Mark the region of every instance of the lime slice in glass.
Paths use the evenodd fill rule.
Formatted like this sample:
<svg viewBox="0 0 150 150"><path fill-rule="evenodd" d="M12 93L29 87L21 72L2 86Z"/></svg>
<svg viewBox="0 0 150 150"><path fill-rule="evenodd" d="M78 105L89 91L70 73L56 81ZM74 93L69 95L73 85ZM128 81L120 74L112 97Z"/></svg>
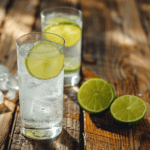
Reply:
<svg viewBox="0 0 150 150"><path fill-rule="evenodd" d="M70 19L71 18L63 17L58 17L54 18L48 21L47 25L55 25L53 24L57 25L56 24L67 22L74 23L76 22Z"/></svg>
<svg viewBox="0 0 150 150"><path fill-rule="evenodd" d="M81 37L81 29L78 25L71 22L60 22L62 23L58 23L58 25L54 25L46 28L44 31L45 32L55 33L55 34L59 35L65 39L65 46L68 47L74 46L79 41ZM50 40L48 36L47 39L49 39L51 42L52 38L50 38Z"/></svg>
<svg viewBox="0 0 150 150"><path fill-rule="evenodd" d="M110 105L114 99L115 97L115 93L110 83L109 83L105 80L101 78L93 78L83 83L79 90L78 95L78 101L80 105L84 110L89 112L92 113L99 113L107 109Z"/></svg>
<svg viewBox="0 0 150 150"><path fill-rule="evenodd" d="M80 67L80 62L77 60L73 58L69 57L65 57L64 68L65 72L67 73L68 72L72 72L77 71Z"/></svg>
<svg viewBox="0 0 150 150"><path fill-rule="evenodd" d="M115 100L112 104L110 108L111 115L112 115L115 120L121 123L123 123L130 126L132 125L136 125L137 124L143 119L145 115L147 110L147 106L145 102L140 98L136 96L132 95L124 95L120 97Z"/></svg>
<svg viewBox="0 0 150 150"><path fill-rule="evenodd" d="M42 137L47 133L45 132L38 132L38 129L37 131L35 130L33 135L33 131L29 130L26 130L25 133L26 136L34 139Z"/></svg>
<svg viewBox="0 0 150 150"><path fill-rule="evenodd" d="M56 43L62 46L64 45L64 40L61 39L60 36L59 36L55 34L48 34L44 32L43 33L43 39L46 40Z"/></svg>
<svg viewBox="0 0 150 150"><path fill-rule="evenodd" d="M64 64L64 54L62 54L60 49L54 44L49 42L42 42L38 44L31 48L26 58L25 59L25 64L26 68L30 75L36 78L43 79L49 79L58 76L63 68Z"/></svg>

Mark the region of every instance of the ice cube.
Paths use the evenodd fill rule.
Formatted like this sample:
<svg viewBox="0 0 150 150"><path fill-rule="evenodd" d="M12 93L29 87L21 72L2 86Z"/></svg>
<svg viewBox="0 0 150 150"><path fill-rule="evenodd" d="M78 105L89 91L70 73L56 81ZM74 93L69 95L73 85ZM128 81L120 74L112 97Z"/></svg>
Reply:
<svg viewBox="0 0 150 150"><path fill-rule="evenodd" d="M19 88L18 79L14 76L10 74L8 78L8 81L6 85L9 89L15 90L19 90Z"/></svg>
<svg viewBox="0 0 150 150"><path fill-rule="evenodd" d="M9 90L6 95L7 98L11 100L15 98L16 94L16 90Z"/></svg>
<svg viewBox="0 0 150 150"><path fill-rule="evenodd" d="M29 75L30 76L26 76L28 77L24 80L27 80L25 81L28 87L31 88L35 88L36 86L40 86L44 81L33 77Z"/></svg>
<svg viewBox="0 0 150 150"><path fill-rule="evenodd" d="M0 65L0 81L4 81L7 80L9 72L9 71L7 67L3 65Z"/></svg>
<svg viewBox="0 0 150 150"><path fill-rule="evenodd" d="M52 107L54 107L51 103L39 100L34 100L36 101L33 101L30 114L31 114L32 118L35 120L45 120L50 117L51 117L51 119L53 118L55 110L54 112L54 109L56 109Z"/></svg>
<svg viewBox="0 0 150 150"><path fill-rule="evenodd" d="M0 65L0 90L7 90L6 84L8 79L9 71L7 67L3 65Z"/></svg>
<svg viewBox="0 0 150 150"><path fill-rule="evenodd" d="M1 90L0 92L0 104L4 103L3 102L3 94Z"/></svg>

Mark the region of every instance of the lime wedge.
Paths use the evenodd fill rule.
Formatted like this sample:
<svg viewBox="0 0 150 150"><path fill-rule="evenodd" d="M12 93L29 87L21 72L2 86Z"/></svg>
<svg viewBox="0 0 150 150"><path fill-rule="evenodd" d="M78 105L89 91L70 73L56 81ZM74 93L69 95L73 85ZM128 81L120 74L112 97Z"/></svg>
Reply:
<svg viewBox="0 0 150 150"><path fill-rule="evenodd" d="M55 18L55 20L53 19L54 20L50 20L50 24L52 21L52 24L57 24L46 28L44 31L45 32L55 33L55 34L59 35L65 39L65 46L68 47L74 46L80 39L81 37L81 27L80 29L79 25L75 24L73 21L69 21L72 19L69 20L69 18L63 19L65 18L59 19L62 17L57 17L59 18ZM54 23L58 20L58 24ZM46 38L50 40L52 40L48 38L48 37Z"/></svg>
<svg viewBox="0 0 150 150"><path fill-rule="evenodd" d="M93 78L83 83L79 90L78 95L78 101L81 107L86 111L93 113L99 113L107 109L110 105L114 99L115 98L115 94L113 89L110 83L109 83L105 80L101 78Z"/></svg>
<svg viewBox="0 0 150 150"><path fill-rule="evenodd" d="M42 42L38 44L31 48L27 56L27 58L25 58L25 65L27 70L31 76L41 79L49 79L58 76L63 68L64 64L64 54L62 54L58 47L55 44L47 42Z"/></svg>
<svg viewBox="0 0 150 150"><path fill-rule="evenodd" d="M112 104L110 108L110 111L113 118L117 121L121 123L123 123L130 126L132 125L136 125L137 124L143 119L145 115L147 110L147 106L145 102L140 98L136 96L132 95L124 95L120 97L115 100Z"/></svg>
<svg viewBox="0 0 150 150"><path fill-rule="evenodd" d="M65 57L64 68L65 72L72 72L77 71L80 67L80 62L77 60L73 58L69 57Z"/></svg>

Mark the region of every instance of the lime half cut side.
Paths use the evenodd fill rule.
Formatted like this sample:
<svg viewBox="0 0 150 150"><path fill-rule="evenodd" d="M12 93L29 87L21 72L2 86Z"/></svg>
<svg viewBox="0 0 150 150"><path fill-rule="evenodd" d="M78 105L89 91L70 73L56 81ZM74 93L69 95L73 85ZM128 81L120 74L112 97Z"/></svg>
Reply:
<svg viewBox="0 0 150 150"><path fill-rule="evenodd" d="M80 62L76 59L69 57L65 57L64 68L65 73L69 72L73 72L77 71L80 67Z"/></svg>
<svg viewBox="0 0 150 150"><path fill-rule="evenodd" d="M57 18L55 18L55 21L54 19L49 21L52 21L49 23L53 22L53 23L50 27L49 25L45 30L44 28L44 32L48 32L53 33L59 35L65 39L65 47L70 47L75 45L81 38L82 30L81 32L81 27L73 22L74 21L70 21L71 19L69 21L69 17L68 19L60 19L61 17ZM56 22L57 21L58 19L58 24L55 23L55 25L54 22ZM51 40L53 39L49 39L49 37L46 38L50 40Z"/></svg>
<svg viewBox="0 0 150 150"><path fill-rule="evenodd" d="M115 97L115 93L110 83L109 83L105 80L101 78L93 78L83 83L79 90L78 95L78 101L80 105L84 110L89 112L92 113L99 113L107 109L110 105L114 99Z"/></svg>
<svg viewBox="0 0 150 150"><path fill-rule="evenodd" d="M110 108L111 115L112 115L114 119L118 122L123 123L130 126L132 125L136 125L137 124L143 119L145 115L147 110L147 106L145 102L140 98L136 96L132 95L124 95L120 97L115 100L112 104Z"/></svg>
<svg viewBox="0 0 150 150"><path fill-rule="evenodd" d="M55 44L48 42L42 42L32 47L28 53L27 57L25 59L25 64L26 68L30 75L36 78L43 79L43 80L52 78L58 76L62 70L64 65L64 53L63 55L61 51Z"/></svg>

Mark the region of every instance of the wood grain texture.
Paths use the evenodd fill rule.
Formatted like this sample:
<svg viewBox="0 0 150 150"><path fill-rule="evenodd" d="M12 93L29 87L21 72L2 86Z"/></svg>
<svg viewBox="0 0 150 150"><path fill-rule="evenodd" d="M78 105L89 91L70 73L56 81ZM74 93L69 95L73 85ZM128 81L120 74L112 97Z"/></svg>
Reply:
<svg viewBox="0 0 150 150"><path fill-rule="evenodd" d="M91 78L97 78L102 77L111 83L115 91L115 96L118 97L125 94L134 94L144 99L147 104L148 111L144 119L137 126L131 127L127 127L121 126L114 121L108 110L103 113L98 115L94 115L84 112L82 117L82 110L79 106L77 100L77 93L79 89L79 86L64 89L64 107L63 130L61 134L57 139L44 141L37 141L26 138L20 134L20 127L21 125L20 114L17 110L15 117L18 122L14 122L15 129L10 147L11 150L43 150L47 149L70 150L86 149L87 150L148 150L150 146L150 74L150 63L149 59L150 53L150 17L149 12L150 2L147 0L132 0L128 1L122 0L57 0L30 0L13 0L8 11L5 10L8 0L3 5L4 16L0 19L0 23L4 22L3 26L1 26L1 36L0 63L7 65L9 68L11 73L16 74L16 55L15 40L21 35L33 31L41 31L40 13L43 9L61 6L70 6L81 9L83 13L83 27L82 72L83 82ZM2 120L7 126L6 130L3 128L0 130L0 134L7 130L8 133L9 125L9 119L4 120L2 116ZM9 109L5 106L6 113L9 118L13 117L9 113ZM84 136L84 149L82 146L82 133ZM4 148L3 141L0 137L0 143ZM83 129L82 121L84 121L84 129Z"/></svg>
<svg viewBox="0 0 150 150"><path fill-rule="evenodd" d="M105 79L110 82L113 87L115 91L116 97L126 94L135 95L141 95L147 104L148 108L150 104L149 92L147 96L143 94L149 87L149 67L150 63L149 60L149 56L150 52L146 33L143 27L139 11L138 2L134 0L130 1L130 9L129 11L131 16L125 16L123 23L120 17L120 12L123 1L113 1L89 1L88 5L81 1L82 9L84 16L84 24L86 24L84 31L84 41L88 42L83 42L84 46L83 60L87 60L83 64L83 73L85 80L96 77L101 77ZM92 115L84 111L84 139L85 149L90 150L112 149L119 150L121 149L136 150L140 149L145 150L149 149L150 144L149 141L150 133L149 129L150 125L149 117L150 115L149 110L141 123L134 127L129 128L121 126L114 121L110 114L109 110L101 114L97 115ZM95 8L91 10L91 6Z"/></svg>
<svg viewBox="0 0 150 150"><path fill-rule="evenodd" d="M4 150L4 149L6 146L6 141L9 135L10 127L12 121L13 113L15 109L15 103L18 99L18 94L17 92L15 98L10 100L11 99L9 99L4 96L4 103L0 105L0 150Z"/></svg>
<svg viewBox="0 0 150 150"><path fill-rule="evenodd" d="M5 99L5 103L0 106L1 108L2 113L0 115L0 149L3 150L5 146L6 142L6 140L8 136L9 131L12 117L12 114L15 108L15 104L12 103L6 100Z"/></svg>

